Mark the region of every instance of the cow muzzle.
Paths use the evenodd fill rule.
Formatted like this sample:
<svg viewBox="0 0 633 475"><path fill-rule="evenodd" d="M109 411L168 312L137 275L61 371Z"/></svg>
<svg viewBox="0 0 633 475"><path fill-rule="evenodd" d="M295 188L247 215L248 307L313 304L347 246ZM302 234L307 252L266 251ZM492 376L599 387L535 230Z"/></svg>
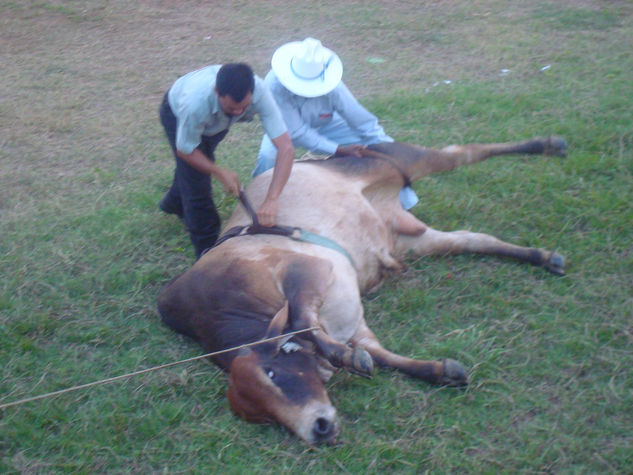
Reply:
<svg viewBox="0 0 633 475"><path fill-rule="evenodd" d="M304 407L293 421L287 421L287 427L303 440L312 445L329 444L333 444L339 433L339 423L336 409L331 405L318 402L314 402Z"/></svg>

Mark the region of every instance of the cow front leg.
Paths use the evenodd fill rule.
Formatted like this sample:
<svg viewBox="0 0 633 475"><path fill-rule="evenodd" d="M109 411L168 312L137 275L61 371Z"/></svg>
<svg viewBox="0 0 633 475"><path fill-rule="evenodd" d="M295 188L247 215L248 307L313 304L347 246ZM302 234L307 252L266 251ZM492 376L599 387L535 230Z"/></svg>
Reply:
<svg viewBox="0 0 633 475"><path fill-rule="evenodd" d="M326 359L333 367L344 368L349 371L369 378L373 372L373 361L370 355L361 348L353 348L338 342L325 331L319 319L319 311L323 304L326 292L334 280L332 265L326 260L308 256L300 256L288 264L282 285L285 297L289 301L291 329L295 331L313 327L319 328L310 332L307 337L316 345L318 353ZM359 293L357 287L354 292Z"/></svg>
<svg viewBox="0 0 633 475"><path fill-rule="evenodd" d="M418 255L451 255L465 253L473 253L493 255L512 258L535 265L540 266L557 275L564 275L565 260L563 256L555 252L539 248L532 248L519 246L502 241L488 234L465 231L442 232L429 227L421 236L414 236L398 235L395 250L397 255L404 255L408 252L413 252Z"/></svg>
<svg viewBox="0 0 633 475"><path fill-rule="evenodd" d="M371 377L374 368L372 356L364 349L360 346L348 346L340 343L335 340L325 331L321 327L316 310L305 306L300 309L300 313L294 317L294 323L303 328L318 327L318 329L310 332L310 339L316 346L317 352L329 362L333 366L337 368L343 368L352 373L365 377Z"/></svg>
<svg viewBox="0 0 633 475"><path fill-rule="evenodd" d="M401 356L385 349L380 343L372 331L364 323L351 341L357 345L364 347L369 353L376 364L381 367L395 369L400 371L410 376L418 378L430 383L434 384L450 386L465 386L468 382L467 372L460 363L452 359L444 359L435 361L423 360L418 360Z"/></svg>

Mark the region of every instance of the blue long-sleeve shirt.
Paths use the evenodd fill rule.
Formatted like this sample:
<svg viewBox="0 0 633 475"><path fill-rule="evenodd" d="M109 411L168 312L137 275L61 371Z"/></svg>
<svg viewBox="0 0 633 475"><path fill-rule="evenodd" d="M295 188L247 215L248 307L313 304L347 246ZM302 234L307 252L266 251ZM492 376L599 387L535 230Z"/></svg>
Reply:
<svg viewBox="0 0 633 475"><path fill-rule="evenodd" d="M355 98L342 81L337 86L334 90L325 95L313 98L306 98L293 94L281 84L272 69L266 76L264 80L278 105L295 148L299 146L314 152L329 154L334 154L339 144L320 134L318 129L328 124L332 119L335 112L342 117L361 139L361 143L366 144L393 140L385 134L376 117L364 108Z"/></svg>

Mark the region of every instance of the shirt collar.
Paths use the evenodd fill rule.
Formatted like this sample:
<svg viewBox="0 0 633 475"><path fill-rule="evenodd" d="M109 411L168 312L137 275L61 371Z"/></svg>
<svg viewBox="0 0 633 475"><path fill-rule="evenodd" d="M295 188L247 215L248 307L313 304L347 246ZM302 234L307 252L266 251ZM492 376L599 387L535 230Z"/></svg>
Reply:
<svg viewBox="0 0 633 475"><path fill-rule="evenodd" d="M221 109L218 98L217 93L213 90L212 89L210 99L209 97L210 109L211 113L215 115L219 112L223 112Z"/></svg>

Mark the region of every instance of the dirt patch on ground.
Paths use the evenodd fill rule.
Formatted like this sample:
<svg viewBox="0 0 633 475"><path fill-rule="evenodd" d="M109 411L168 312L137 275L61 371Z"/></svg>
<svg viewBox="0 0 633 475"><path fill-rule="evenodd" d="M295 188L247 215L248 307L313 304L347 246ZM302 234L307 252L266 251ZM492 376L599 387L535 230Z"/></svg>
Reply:
<svg viewBox="0 0 633 475"><path fill-rule="evenodd" d="M602 2L592 1L556 3L544 2L529 7L521 2L482 1L434 2L395 1L367 2L350 0L314 2L308 6L294 2L255 2L241 1L179 2L146 0L141 2L55 1L5 4L0 22L0 60L4 68L0 84L0 126L2 130L2 201L23 189L14 184L37 182L43 174L49 178L75 176L97 167L135 167L158 153L147 137L156 138L156 147L164 147L156 110L164 92L178 76L203 65L233 61L248 61L259 75L266 75L272 53L280 44L310 36L317 37L340 55L344 63L344 79L360 100L403 90L415 93L443 83L494 78L505 67L520 74L546 62L568 46L564 32L565 16L598 11ZM537 29L547 27L549 40L544 43ZM514 57L517 43L521 45L522 57Z"/></svg>

